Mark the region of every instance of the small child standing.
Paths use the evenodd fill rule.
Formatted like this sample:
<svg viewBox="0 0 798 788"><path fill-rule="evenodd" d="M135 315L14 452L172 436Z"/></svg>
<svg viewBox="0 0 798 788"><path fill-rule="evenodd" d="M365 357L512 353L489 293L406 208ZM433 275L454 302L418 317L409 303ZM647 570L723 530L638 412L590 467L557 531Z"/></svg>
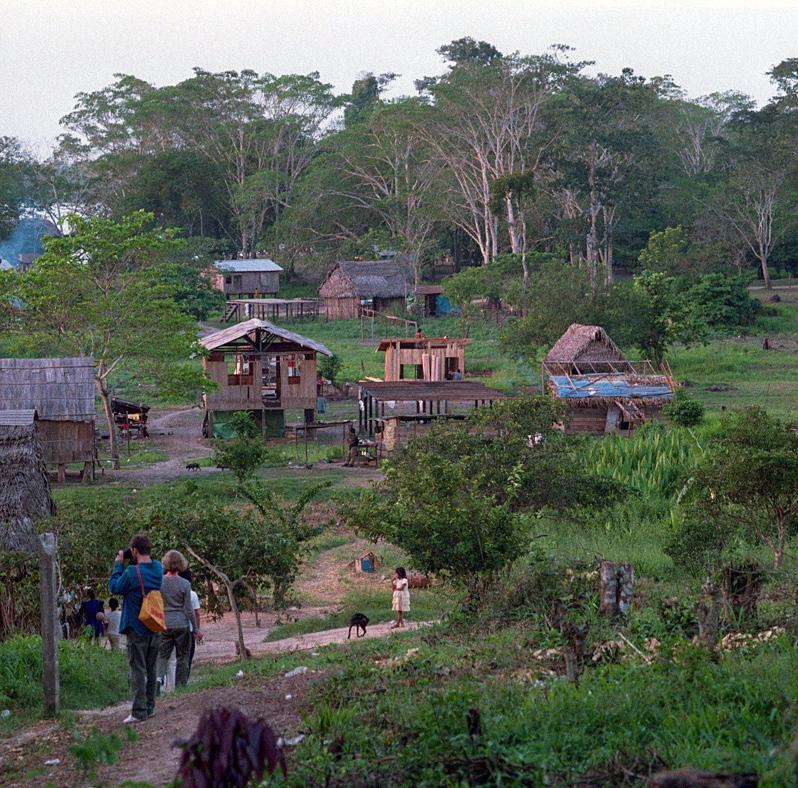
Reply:
<svg viewBox="0 0 798 788"><path fill-rule="evenodd" d="M391 629L404 627L404 614L410 610L410 604L409 585L405 568L400 567L395 570L394 578L392 581L393 594L392 605L392 609L397 612L397 621L392 625Z"/></svg>
<svg viewBox="0 0 798 788"><path fill-rule="evenodd" d="M112 651L121 647L120 643L121 639L119 629L121 618L121 613L118 601L114 598L110 598L108 604L110 611L105 615L106 625L106 634L108 642Z"/></svg>

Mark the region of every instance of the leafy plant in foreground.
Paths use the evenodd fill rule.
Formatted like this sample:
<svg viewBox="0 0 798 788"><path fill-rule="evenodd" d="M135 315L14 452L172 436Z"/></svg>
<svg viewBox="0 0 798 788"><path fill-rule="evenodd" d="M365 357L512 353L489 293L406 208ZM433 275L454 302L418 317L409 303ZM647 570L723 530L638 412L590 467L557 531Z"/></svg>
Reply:
<svg viewBox="0 0 798 788"><path fill-rule="evenodd" d="M270 777L279 766L285 776L287 772L284 755L278 744L274 731L261 719L252 722L238 710L221 707L206 712L201 719L196 731L189 740L176 743L183 751L177 776L184 788L204 788L211 785L222 788L246 786L253 777L260 782L267 771Z"/></svg>

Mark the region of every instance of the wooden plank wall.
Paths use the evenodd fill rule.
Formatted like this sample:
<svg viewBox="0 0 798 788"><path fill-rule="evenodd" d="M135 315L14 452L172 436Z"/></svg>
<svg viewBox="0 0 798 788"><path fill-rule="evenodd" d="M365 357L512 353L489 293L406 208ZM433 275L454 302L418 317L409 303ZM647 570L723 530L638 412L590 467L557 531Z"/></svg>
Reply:
<svg viewBox="0 0 798 788"><path fill-rule="evenodd" d="M262 369L260 361L252 361L252 383L248 385L229 385L227 364L226 360L204 359L203 365L209 377L219 384L219 389L205 395L205 409L221 411L252 410L263 410L261 394Z"/></svg>
<svg viewBox="0 0 798 788"><path fill-rule="evenodd" d="M326 297L324 300L326 312L326 316L328 320L356 319L360 318L360 299L356 297L343 297L339 298L331 297Z"/></svg>
<svg viewBox="0 0 798 788"><path fill-rule="evenodd" d="M49 463L90 462L95 459L95 422L54 421L38 420L39 437L42 443L44 460Z"/></svg>
<svg viewBox="0 0 798 788"><path fill-rule="evenodd" d="M285 409L293 408L316 409L316 358L314 353L300 353L298 354L282 354L280 366L281 382L281 407ZM294 355L300 356L300 374L298 383L289 383L288 370L288 358Z"/></svg>

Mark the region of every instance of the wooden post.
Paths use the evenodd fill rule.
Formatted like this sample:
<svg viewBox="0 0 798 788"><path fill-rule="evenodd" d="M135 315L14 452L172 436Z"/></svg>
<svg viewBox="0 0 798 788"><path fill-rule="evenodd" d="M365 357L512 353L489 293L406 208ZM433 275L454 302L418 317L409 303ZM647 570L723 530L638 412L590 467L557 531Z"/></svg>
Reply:
<svg viewBox="0 0 798 788"><path fill-rule="evenodd" d="M64 484L66 480L66 473L65 464L59 462L57 469L57 482L60 484Z"/></svg>
<svg viewBox="0 0 798 788"><path fill-rule="evenodd" d="M60 638L57 598L56 541L54 533L44 533L39 536L38 545L40 572L40 601L43 668L42 680L44 693L44 715L52 718L58 714L60 702L59 663L58 662L58 642Z"/></svg>
<svg viewBox="0 0 798 788"><path fill-rule="evenodd" d="M600 564L600 611L604 614L614 616L620 615L625 616L630 612L632 602L634 574L631 564L625 563L618 564L614 562L602 560Z"/></svg>

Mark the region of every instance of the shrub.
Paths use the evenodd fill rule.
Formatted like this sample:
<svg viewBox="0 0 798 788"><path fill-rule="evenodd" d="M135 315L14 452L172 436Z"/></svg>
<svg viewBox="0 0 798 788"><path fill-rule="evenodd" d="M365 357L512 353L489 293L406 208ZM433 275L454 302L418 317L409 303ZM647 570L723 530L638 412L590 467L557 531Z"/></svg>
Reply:
<svg viewBox="0 0 798 788"><path fill-rule="evenodd" d="M320 355L318 359L318 373L325 379L335 383L342 366L342 361L337 355L333 354L332 356Z"/></svg>
<svg viewBox="0 0 798 788"><path fill-rule="evenodd" d="M663 409L663 414L675 425L688 428L696 426L703 420L705 411L703 403L689 395L689 393L683 388L677 389L671 402L666 405Z"/></svg>

